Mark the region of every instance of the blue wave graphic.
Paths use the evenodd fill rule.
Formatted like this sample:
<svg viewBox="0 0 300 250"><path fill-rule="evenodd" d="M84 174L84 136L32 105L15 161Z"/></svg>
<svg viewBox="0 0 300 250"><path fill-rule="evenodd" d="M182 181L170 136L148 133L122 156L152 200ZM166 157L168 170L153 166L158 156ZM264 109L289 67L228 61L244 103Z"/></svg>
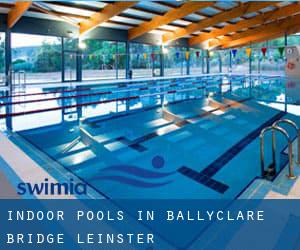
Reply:
<svg viewBox="0 0 300 250"><path fill-rule="evenodd" d="M165 172L165 173L153 171L149 170L134 166L126 165L114 165L116 166L112 166L102 169L101 172L105 172L112 171L121 172L139 177L146 178L161 178L166 177L172 175L177 172Z"/></svg>
<svg viewBox="0 0 300 250"><path fill-rule="evenodd" d="M144 181L134 179L126 177L120 176L116 176L112 175L110 176L99 176L92 179L95 180L108 180L118 182L123 184L127 184L133 186L145 188L151 188L163 186L168 184L172 182L173 181L169 181L158 183L152 183Z"/></svg>

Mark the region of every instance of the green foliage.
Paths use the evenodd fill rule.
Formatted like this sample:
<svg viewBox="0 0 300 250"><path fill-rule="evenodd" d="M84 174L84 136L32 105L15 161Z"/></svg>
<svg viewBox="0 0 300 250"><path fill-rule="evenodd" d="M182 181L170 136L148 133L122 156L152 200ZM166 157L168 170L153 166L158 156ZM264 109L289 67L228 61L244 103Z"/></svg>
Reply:
<svg viewBox="0 0 300 250"><path fill-rule="evenodd" d="M87 47L83 52L84 56L83 61L83 69L95 69L110 68L108 69L116 68L115 64L116 60L115 54L117 53L117 47L116 42L102 41L91 39L85 41L85 43ZM120 57L123 61L126 57Z"/></svg>
<svg viewBox="0 0 300 250"><path fill-rule="evenodd" d="M13 65L22 64L26 63L26 60L22 59L17 59L11 63L13 63Z"/></svg>
<svg viewBox="0 0 300 250"><path fill-rule="evenodd" d="M36 72L52 72L61 70L61 60L60 45L54 45L44 42L40 48L35 59L33 71Z"/></svg>

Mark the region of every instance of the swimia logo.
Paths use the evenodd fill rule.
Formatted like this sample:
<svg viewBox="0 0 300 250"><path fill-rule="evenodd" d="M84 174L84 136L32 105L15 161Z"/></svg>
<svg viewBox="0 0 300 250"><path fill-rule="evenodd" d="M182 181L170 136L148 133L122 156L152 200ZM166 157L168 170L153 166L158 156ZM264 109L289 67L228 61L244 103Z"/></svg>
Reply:
<svg viewBox="0 0 300 250"><path fill-rule="evenodd" d="M49 195L83 195L87 193L87 185L83 183L74 183L74 181L72 178L68 181L70 182L58 183L50 183L47 177L46 179L45 177L44 182L38 184L26 183L22 182L18 184L17 189L17 193L20 195L30 194L31 195L42 195L40 194Z"/></svg>

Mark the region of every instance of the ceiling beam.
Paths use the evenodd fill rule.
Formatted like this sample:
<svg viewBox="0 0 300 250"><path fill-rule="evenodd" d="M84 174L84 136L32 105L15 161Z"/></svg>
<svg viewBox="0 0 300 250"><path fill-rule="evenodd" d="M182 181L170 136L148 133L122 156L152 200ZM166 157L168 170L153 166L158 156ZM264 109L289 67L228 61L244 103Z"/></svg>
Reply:
<svg viewBox="0 0 300 250"><path fill-rule="evenodd" d="M80 35L82 35L90 31L98 26L102 23L107 21L114 16L131 7L137 3L135 2L113 2L115 3L108 4L101 10L103 11L94 14L88 19L81 22L80 23Z"/></svg>
<svg viewBox="0 0 300 250"><path fill-rule="evenodd" d="M288 17L279 21L275 21L259 27L234 35L230 37L231 41L224 43L223 48L227 48L241 46L243 45L259 39L262 39L269 35L282 33L281 34L287 33L291 33L290 34L298 32L300 24L300 15L295 15L297 16Z"/></svg>
<svg viewBox="0 0 300 250"><path fill-rule="evenodd" d="M32 3L31 1L26 1L22 2L16 2L13 8L9 11L7 19L7 22L8 28L12 28L22 16L30 7Z"/></svg>
<svg viewBox="0 0 300 250"><path fill-rule="evenodd" d="M275 4L271 2L248 2L227 11L222 12L213 16L209 18L204 19L196 23L191 24L184 28L179 28L172 34L167 34L163 35L162 39L164 43L166 43L177 39L191 34L197 31L200 31L204 29L226 21L228 21L234 18L240 17L248 13L255 12L268 6L273 5Z"/></svg>
<svg viewBox="0 0 300 250"><path fill-rule="evenodd" d="M214 4L214 2L187 2L183 4L180 7L172 9L167 12L162 16L155 16L151 21L142 23L137 27L133 28L129 30L128 39L131 40L142 35L155 29L163 25L169 24L170 23L178 19L180 19L199 10L203 8L205 8Z"/></svg>
<svg viewBox="0 0 300 250"><path fill-rule="evenodd" d="M252 27L256 25L262 24L266 22L293 15L300 13L300 4L298 1L297 3L291 4L289 5L276 10L261 14L249 19L240 21L238 23L234 24L229 24L225 26L225 27L218 30L212 30L211 32L207 33L200 34L196 37L190 38L189 41L189 45L191 46L197 44L202 43L210 39L216 38L219 36L223 36L230 33L239 31L243 29Z"/></svg>

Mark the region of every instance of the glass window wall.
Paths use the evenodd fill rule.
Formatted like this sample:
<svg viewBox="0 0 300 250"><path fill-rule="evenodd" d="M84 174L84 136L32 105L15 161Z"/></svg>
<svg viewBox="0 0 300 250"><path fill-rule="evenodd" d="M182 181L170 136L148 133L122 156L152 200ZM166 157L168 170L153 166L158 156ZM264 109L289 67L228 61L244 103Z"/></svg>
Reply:
<svg viewBox="0 0 300 250"><path fill-rule="evenodd" d="M61 38L57 37L45 36L26 34L16 33L12 33L11 38L12 56L13 84L33 83L37 83L56 82L61 81L61 72L62 68L61 63Z"/></svg>
<svg viewBox="0 0 300 250"><path fill-rule="evenodd" d="M186 75L187 73L187 63L186 52L186 48L182 47L168 47L167 49L167 53L165 54L165 58L164 63L165 61L165 67L164 71L166 76L182 75Z"/></svg>
<svg viewBox="0 0 300 250"><path fill-rule="evenodd" d="M198 75L203 73L203 51L202 51L199 49L190 49L190 74L193 75Z"/></svg>

